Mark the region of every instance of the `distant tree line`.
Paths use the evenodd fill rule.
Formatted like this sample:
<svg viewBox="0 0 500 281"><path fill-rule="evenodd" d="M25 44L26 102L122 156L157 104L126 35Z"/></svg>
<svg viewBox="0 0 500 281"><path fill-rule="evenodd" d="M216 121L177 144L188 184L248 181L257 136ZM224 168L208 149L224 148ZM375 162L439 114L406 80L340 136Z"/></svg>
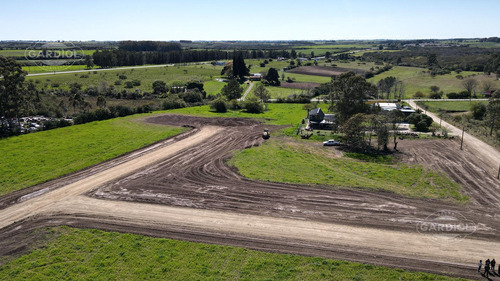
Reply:
<svg viewBox="0 0 500 281"><path fill-rule="evenodd" d="M489 49L470 47L465 46L455 47L411 47L403 50L392 52L369 52L362 55L362 60L380 62L396 65L405 66L422 67L436 70L436 74L444 74L453 71L477 71L481 72L485 71L485 67L490 61L493 55L500 55L500 50L496 49Z"/></svg>
<svg viewBox="0 0 500 281"><path fill-rule="evenodd" d="M281 57L290 58L290 52L283 50L271 50L265 51L261 50L243 51L202 50L184 50L162 51L133 51L122 49L116 49L112 50L106 50L96 51L92 56L92 63L102 68L106 68L120 66L133 66L147 64L159 64L182 63L207 61L228 60L233 58L237 54L244 59L274 58Z"/></svg>
<svg viewBox="0 0 500 281"><path fill-rule="evenodd" d="M124 51L147 52L160 52L181 51L182 49L181 44L179 43L159 41L121 41L119 44L119 49Z"/></svg>

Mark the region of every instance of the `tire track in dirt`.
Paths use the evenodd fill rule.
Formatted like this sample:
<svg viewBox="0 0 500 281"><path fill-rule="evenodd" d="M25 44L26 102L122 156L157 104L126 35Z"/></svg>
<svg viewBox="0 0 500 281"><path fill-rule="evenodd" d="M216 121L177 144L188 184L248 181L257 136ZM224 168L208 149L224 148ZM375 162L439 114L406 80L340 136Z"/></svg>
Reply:
<svg viewBox="0 0 500 281"><path fill-rule="evenodd" d="M148 119L149 122L170 125L189 125L212 131L196 141L192 141L200 132L163 148L169 151L168 155L157 156L163 147L130 161L101 172L47 193L0 210L0 238L15 242L15 234L35 226L64 224L136 232L167 237L189 237L195 241L210 241L220 244L232 244L254 248L341 258L351 255L351 259L437 273L451 273L469 277L467 263L473 271L478 256L496 256L498 247L500 219L490 207L475 191L474 179L463 180L466 192L474 198L473 204L462 206L435 200L406 198L387 192L251 181L243 177L224 163L234 151L262 143L262 125L255 120L228 118L208 118L169 115ZM455 178L484 176L481 172L482 164L473 154L467 153L460 158L449 156L453 145L439 141L426 141L424 146L418 142L400 141L400 147L409 162L414 162L445 170ZM459 212L467 219L475 222L479 229L462 244L435 245L426 240L427 236L416 233L416 226L435 212L444 209ZM59 186L65 179L57 179L51 183ZM127 167L134 163L140 166L133 171ZM91 190L90 198L80 195ZM446 164L436 164L445 158ZM140 164L138 158L149 164ZM444 264L443 258L452 261ZM331 237L338 237L334 244ZM105 174L105 178L93 178ZM307 249L296 245L308 245ZM402 261L409 261L401 267ZM175 216L184 214L182 219ZM108 173L114 169L117 173ZM499 181L490 181L495 185Z"/></svg>

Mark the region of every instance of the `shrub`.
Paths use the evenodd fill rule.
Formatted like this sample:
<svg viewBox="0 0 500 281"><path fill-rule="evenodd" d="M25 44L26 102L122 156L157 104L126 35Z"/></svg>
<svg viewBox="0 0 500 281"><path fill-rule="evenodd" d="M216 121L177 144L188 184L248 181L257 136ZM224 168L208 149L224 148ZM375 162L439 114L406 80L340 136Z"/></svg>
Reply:
<svg viewBox="0 0 500 281"><path fill-rule="evenodd" d="M419 121L416 125L415 123L415 128L417 131L424 132L428 131L428 127L426 122L424 121L426 120L423 120Z"/></svg>
<svg viewBox="0 0 500 281"><path fill-rule="evenodd" d="M166 110L171 109L182 108L186 107L186 105L185 101L180 98L180 97L176 95L172 95L166 99L162 104L162 109Z"/></svg>
<svg viewBox="0 0 500 281"><path fill-rule="evenodd" d="M218 98L214 100L210 103L210 108L215 111L219 113L223 113L227 112L227 108L226 103L224 99L219 97L220 98Z"/></svg>
<svg viewBox="0 0 500 281"><path fill-rule="evenodd" d="M116 86L121 85L122 85L122 81L120 80L116 80L114 83L114 85L118 85Z"/></svg>
<svg viewBox="0 0 500 281"><path fill-rule="evenodd" d="M463 91L459 93L454 93L454 92L446 94L449 99L464 99L469 98L470 95L469 94L467 91Z"/></svg>
<svg viewBox="0 0 500 281"><path fill-rule="evenodd" d="M415 98L421 98L425 97L425 94L421 93L423 92L417 91L414 95Z"/></svg>
<svg viewBox="0 0 500 281"><path fill-rule="evenodd" d="M472 104L470 110L471 108L472 115L474 119L478 120L482 120L484 117L486 113L487 108L485 104L475 102L475 103Z"/></svg>
<svg viewBox="0 0 500 281"><path fill-rule="evenodd" d="M51 85L52 88L57 88L61 85L57 82L52 82Z"/></svg>
<svg viewBox="0 0 500 281"><path fill-rule="evenodd" d="M187 92L181 94L182 99L186 102L189 103L195 103L202 102L203 100L203 96L200 91L196 88L195 89L187 91Z"/></svg>
<svg viewBox="0 0 500 281"><path fill-rule="evenodd" d="M128 81L126 82L125 83L125 88L133 88L134 87L134 83L132 81Z"/></svg>
<svg viewBox="0 0 500 281"><path fill-rule="evenodd" d="M135 113L134 110L129 107L120 105L116 106L113 106L109 107L110 112L114 115L112 116L121 117L134 114Z"/></svg>
<svg viewBox="0 0 500 281"><path fill-rule="evenodd" d="M127 76L123 74L121 74L120 76L119 74L119 79L124 80L128 79L127 78Z"/></svg>
<svg viewBox="0 0 500 281"><path fill-rule="evenodd" d="M140 86L141 85L141 81L139 80L132 80L133 87L134 86Z"/></svg>
<svg viewBox="0 0 500 281"><path fill-rule="evenodd" d="M429 98L432 99L441 99L444 93L442 91L440 92L433 92L429 94Z"/></svg>
<svg viewBox="0 0 500 281"><path fill-rule="evenodd" d="M228 102L230 103L228 105L229 109L236 110L240 110L242 108L240 102L239 104L238 100L234 99Z"/></svg>
<svg viewBox="0 0 500 281"><path fill-rule="evenodd" d="M265 108L264 104L254 97L253 97L244 101L242 107L249 113L260 113L264 112Z"/></svg>

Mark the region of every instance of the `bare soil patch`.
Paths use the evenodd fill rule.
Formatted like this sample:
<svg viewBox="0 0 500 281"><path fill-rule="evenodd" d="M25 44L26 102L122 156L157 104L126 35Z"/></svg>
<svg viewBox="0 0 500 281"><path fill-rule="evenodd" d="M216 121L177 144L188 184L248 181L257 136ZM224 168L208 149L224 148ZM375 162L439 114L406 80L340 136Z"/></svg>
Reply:
<svg viewBox="0 0 500 281"><path fill-rule="evenodd" d="M363 74L366 72L365 71L357 69L341 68L337 67L317 66L302 66L288 71L286 72L292 73L308 75L312 75L328 77L339 75L346 72L352 71L356 73L357 74Z"/></svg>
<svg viewBox="0 0 500 281"><path fill-rule="evenodd" d="M422 164L445 172L463 185L472 202L465 206L434 200L408 198L387 192L377 192L328 186L314 186L252 181L240 176L236 170L225 164L234 151L261 144L262 123L251 119L237 118L206 118L178 115L164 115L150 118L146 121L158 124L191 126L197 128L190 134L153 148L149 147L131 154L132 159L119 158L82 173L48 182L43 186L53 188L42 195L20 202L11 197L6 207L0 211L0 218L8 220L22 212L26 214L0 229L1 255L23 252L17 245L26 245L27 231L45 226L62 225L89 227L204 242L242 246L262 250L330 257L399 267L416 270L475 278L474 270L477 259L493 256L498 253L500 218L498 214L500 182L488 173L484 163L468 150L457 152L458 142L448 140L402 140L399 144L401 161ZM462 243L452 245L432 242L416 231L417 225L441 209L458 212L478 226L477 231Z"/></svg>
<svg viewBox="0 0 500 281"><path fill-rule="evenodd" d="M285 82L281 82L281 87L287 88L300 89L308 90L320 86L320 83L306 82L291 82L293 83Z"/></svg>

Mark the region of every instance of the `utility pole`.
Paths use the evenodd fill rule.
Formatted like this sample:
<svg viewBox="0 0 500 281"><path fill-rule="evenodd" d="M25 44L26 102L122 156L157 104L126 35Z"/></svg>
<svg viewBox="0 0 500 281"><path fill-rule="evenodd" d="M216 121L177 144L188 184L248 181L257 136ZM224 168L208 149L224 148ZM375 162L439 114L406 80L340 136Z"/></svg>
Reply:
<svg viewBox="0 0 500 281"><path fill-rule="evenodd" d="M461 144L461 145L460 149L463 150L463 143L464 137L465 125L464 125L462 133Z"/></svg>

